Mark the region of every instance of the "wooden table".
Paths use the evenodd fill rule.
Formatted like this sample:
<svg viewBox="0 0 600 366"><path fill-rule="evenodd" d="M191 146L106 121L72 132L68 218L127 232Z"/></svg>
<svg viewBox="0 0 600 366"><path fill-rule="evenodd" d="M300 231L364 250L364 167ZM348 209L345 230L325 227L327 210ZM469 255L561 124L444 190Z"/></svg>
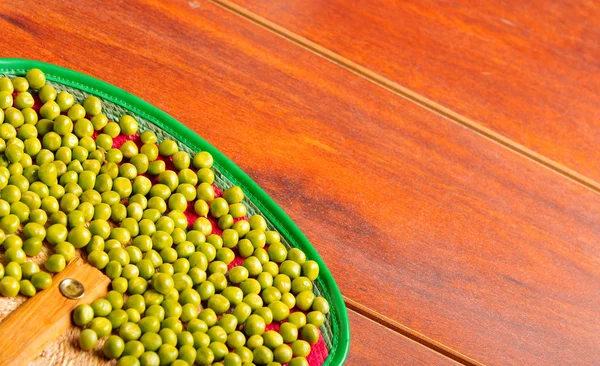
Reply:
<svg viewBox="0 0 600 366"><path fill-rule="evenodd" d="M0 3L1 56L38 59L82 71L136 94L194 129L246 171L284 208L317 248L339 284L349 308L352 336L349 365L399 364L600 364L600 167L598 160L600 88L600 6L596 1L566 2L391 1L295 0L280 2L261 0L76 1L14 1ZM51 346L38 360L38 364L82 357L64 340Z"/></svg>

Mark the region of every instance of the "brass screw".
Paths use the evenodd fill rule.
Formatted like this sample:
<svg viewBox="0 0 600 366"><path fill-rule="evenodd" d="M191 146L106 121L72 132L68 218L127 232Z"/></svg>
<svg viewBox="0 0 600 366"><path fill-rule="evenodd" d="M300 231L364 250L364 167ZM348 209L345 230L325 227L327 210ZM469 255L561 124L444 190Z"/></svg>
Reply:
<svg viewBox="0 0 600 366"><path fill-rule="evenodd" d="M67 278L62 281L59 285L59 289L62 295L69 299L73 299L74 300L79 299L83 297L85 293L85 289L82 283L76 280L71 278Z"/></svg>

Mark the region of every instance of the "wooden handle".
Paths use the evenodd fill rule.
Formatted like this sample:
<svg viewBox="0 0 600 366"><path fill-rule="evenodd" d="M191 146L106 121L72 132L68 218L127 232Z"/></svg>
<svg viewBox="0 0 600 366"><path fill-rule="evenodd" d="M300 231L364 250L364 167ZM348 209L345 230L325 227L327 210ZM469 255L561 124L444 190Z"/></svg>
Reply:
<svg viewBox="0 0 600 366"><path fill-rule="evenodd" d="M62 272L54 276L52 285L24 303L5 318L0 324L0 365L23 365L34 359L54 340L71 326L71 312L79 303L89 303L107 293L110 280L101 272L77 256ZM75 300L68 299L59 292L59 283L66 278L74 278L83 284L85 288L85 294L81 299Z"/></svg>

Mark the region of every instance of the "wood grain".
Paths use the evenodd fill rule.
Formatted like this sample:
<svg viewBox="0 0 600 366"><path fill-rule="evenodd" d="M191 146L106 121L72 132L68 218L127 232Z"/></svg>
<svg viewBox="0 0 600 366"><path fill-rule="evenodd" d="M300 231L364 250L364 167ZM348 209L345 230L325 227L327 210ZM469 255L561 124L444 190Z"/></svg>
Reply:
<svg viewBox="0 0 600 366"><path fill-rule="evenodd" d="M79 304L89 303L97 298L106 294L110 280L101 272L77 256L62 272L54 276L52 285L47 289L39 293L34 297L26 301L0 322L0 365L23 365L34 359L49 345L72 326L71 312ZM60 282L67 278L72 278L81 282L85 289L85 294L81 299L75 300L69 299L61 295L59 288Z"/></svg>
<svg viewBox="0 0 600 366"><path fill-rule="evenodd" d="M600 139L597 118L600 113L600 79L598 59L600 55L600 7L597 2L539 1L480 2L471 0L451 1L322 1L318 0L277 2L260 0L230 0L235 3L391 80L444 106L559 163L550 165L586 183L586 176L596 180L595 189L600 181L600 167L595 163L600 156L596 147ZM583 177L571 173L568 168L581 173Z"/></svg>
<svg viewBox="0 0 600 366"><path fill-rule="evenodd" d="M478 361L495 364L593 364L599 361L600 249L600 199L597 195L462 128L424 110L208 2L142 1L65 4L50 0L32 6L23 0L0 5L1 49L11 49L10 56L41 59L92 74L142 97L193 128L247 171L295 220L323 257L347 297Z"/></svg>
<svg viewBox="0 0 600 366"><path fill-rule="evenodd" d="M406 338L379 324L372 321L353 311L349 311L352 339L350 355L346 364L350 366L379 365L383 364L392 366L399 365L458 365L457 363L413 341Z"/></svg>

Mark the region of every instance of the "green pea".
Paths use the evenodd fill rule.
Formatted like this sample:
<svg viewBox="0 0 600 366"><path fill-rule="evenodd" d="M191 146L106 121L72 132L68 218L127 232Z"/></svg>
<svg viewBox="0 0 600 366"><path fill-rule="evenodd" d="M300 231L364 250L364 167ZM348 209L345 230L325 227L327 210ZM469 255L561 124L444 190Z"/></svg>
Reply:
<svg viewBox="0 0 600 366"><path fill-rule="evenodd" d="M173 264L174 269L174 273L181 273L185 274L189 273L190 265L189 261L185 258L178 258ZM181 243L181 244L190 243L188 242L183 242L185 243Z"/></svg>
<svg viewBox="0 0 600 366"><path fill-rule="evenodd" d="M119 277L112 280L111 287L114 290L122 294L126 292L128 288L128 280L124 278L120 277Z"/></svg>
<svg viewBox="0 0 600 366"><path fill-rule="evenodd" d="M319 311L313 311L307 314L307 323L313 325L318 328L324 323L325 319L324 314Z"/></svg>
<svg viewBox="0 0 600 366"><path fill-rule="evenodd" d="M161 337L162 335L162 331L166 329L171 330L175 335L182 331L183 327L181 321L175 317L169 317L171 318L167 318L161 322L161 328L164 328L161 331ZM175 342L166 342L175 345L177 341L176 340L176 335L174 341ZM163 336L163 342L165 343L165 339Z"/></svg>
<svg viewBox="0 0 600 366"><path fill-rule="evenodd" d="M93 250L88 256L88 262L98 269L103 269L108 266L109 260L108 254L101 250ZM113 279L117 277L119 277L115 275L113 275ZM111 269L112 272L116 269Z"/></svg>
<svg viewBox="0 0 600 366"><path fill-rule="evenodd" d="M292 280L301 275L301 265L294 261L290 260L286 260L281 264L280 269L280 273L283 274L287 275Z"/></svg>
<svg viewBox="0 0 600 366"><path fill-rule="evenodd" d="M267 364L273 361L273 353L270 349L265 346L260 346L256 348L255 348L253 352L253 356L254 356L253 362L259 364Z"/></svg>
<svg viewBox="0 0 600 366"><path fill-rule="evenodd" d="M56 102L60 107L60 111L63 112L67 110L72 107L75 102L75 100L71 94L65 91L61 91L56 97Z"/></svg>
<svg viewBox="0 0 600 366"><path fill-rule="evenodd" d="M222 198L216 198L211 202L210 209L210 214L216 218L219 218L224 215L226 215L229 211L229 206L226 200Z"/></svg>
<svg viewBox="0 0 600 366"><path fill-rule="evenodd" d="M197 175L196 177L198 182L205 183L209 184L209 185L214 183L215 177L214 172L210 169L206 168L202 168L198 170Z"/></svg>
<svg viewBox="0 0 600 366"><path fill-rule="evenodd" d="M133 309L137 311L141 314L144 313L146 307L145 302L145 301L142 295L138 294L134 294L128 298L125 304L126 309Z"/></svg>
<svg viewBox="0 0 600 366"><path fill-rule="evenodd" d="M233 315L237 318L239 324L240 323L244 323L251 314L252 310L252 307L244 302L242 302L236 306L232 314Z"/></svg>
<svg viewBox="0 0 600 366"><path fill-rule="evenodd" d="M119 121L119 125L123 134L127 136L130 136L136 133L138 128L138 124L136 120L131 116L127 115L122 115L124 116L121 116Z"/></svg>
<svg viewBox="0 0 600 366"><path fill-rule="evenodd" d="M119 358L123 352L125 345L123 339L114 335L110 335L104 344L103 351L104 355L108 358Z"/></svg>
<svg viewBox="0 0 600 366"><path fill-rule="evenodd" d="M46 83L46 79L45 75L41 70L36 68L32 68L27 72L25 77L28 84L32 89L39 89L43 87ZM20 83L24 83L23 81L19 81ZM13 80L13 85L15 82L13 78ZM18 78L21 79L23 78Z"/></svg>
<svg viewBox="0 0 600 366"><path fill-rule="evenodd" d="M140 358L140 364L143 366L156 366L160 365L160 359L159 355L154 352L150 351L145 351Z"/></svg>
<svg viewBox="0 0 600 366"><path fill-rule="evenodd" d="M244 261L242 265L248 270L250 277L254 277L258 275L262 272L262 265L259 260L255 257L249 257L244 260Z"/></svg>
<svg viewBox="0 0 600 366"><path fill-rule="evenodd" d="M155 268L159 267L162 263L162 258L161 258L159 253L152 249L145 254L144 259L147 259L151 261L154 267Z"/></svg>
<svg viewBox="0 0 600 366"><path fill-rule="evenodd" d="M199 216L206 217L209 211L209 207L205 200L199 199L194 204L194 210Z"/></svg>
<svg viewBox="0 0 600 366"><path fill-rule="evenodd" d="M49 85L45 85L40 88L39 89L38 96L40 99L42 103L44 103L48 101L53 101L56 99L57 95L55 88Z"/></svg>
<svg viewBox="0 0 600 366"><path fill-rule="evenodd" d="M79 344L82 349L88 351L94 349L96 346L98 341L98 337L95 331L91 329L85 329L81 331L79 338Z"/></svg>
<svg viewBox="0 0 600 366"><path fill-rule="evenodd" d="M183 331L178 334L177 335L177 346L180 347L193 345L193 337L190 331Z"/></svg>
<svg viewBox="0 0 600 366"><path fill-rule="evenodd" d="M138 147L137 146L134 141L129 140L131 141L127 141L121 145L120 150L125 158L131 159L131 158L139 153Z"/></svg>
<svg viewBox="0 0 600 366"><path fill-rule="evenodd" d="M93 116L98 115L101 111L102 107L102 103L100 99L94 96L87 96L83 102L83 106L87 114Z"/></svg>
<svg viewBox="0 0 600 366"><path fill-rule="evenodd" d="M197 352L195 348L191 345L183 345L179 350L179 359L173 362L171 365L176 366L184 366L189 365L193 365L195 361L197 356ZM179 362L182 362L181 365L179 365Z"/></svg>
<svg viewBox="0 0 600 366"><path fill-rule="evenodd" d="M281 324L279 332L281 334L284 343L291 343L297 340L298 336L298 326L295 324L288 321L282 324Z"/></svg>
<svg viewBox="0 0 600 366"><path fill-rule="evenodd" d="M187 169L190 165L190 155L183 151L179 151L172 155L173 156L172 160L174 165L177 170Z"/></svg>
<svg viewBox="0 0 600 366"><path fill-rule="evenodd" d="M263 305L264 303L262 299L259 295L254 293L250 293L250 294L245 295L243 301L250 306L253 311L260 309Z"/></svg>
<svg viewBox="0 0 600 366"><path fill-rule="evenodd" d="M266 324L264 318L258 315L252 314L254 315L250 315L244 324L244 330L245 334L249 336L258 335L262 335L265 331Z"/></svg>
<svg viewBox="0 0 600 366"><path fill-rule="evenodd" d="M122 266L118 261L112 260L110 261L109 261L105 268L105 272L106 274L110 279L114 279L121 276L122 270Z"/></svg>
<svg viewBox="0 0 600 366"><path fill-rule="evenodd" d="M109 320L112 327L112 329L117 329L121 327L123 325L128 322L129 318L128 314L125 310L121 309L114 309L108 316L108 320Z"/></svg>
<svg viewBox="0 0 600 366"><path fill-rule="evenodd" d="M12 297L17 296L20 290L20 284L19 279L12 277L7 277L0 278L0 295L7 297Z"/></svg>
<svg viewBox="0 0 600 366"><path fill-rule="evenodd" d="M141 336L141 331L140 327L136 324L131 322L127 322L121 326L119 332L119 336L125 341L138 340Z"/></svg>
<svg viewBox="0 0 600 366"><path fill-rule="evenodd" d="M206 323L209 328L217 323L217 316L214 310L213 310L209 308L205 308L198 314L198 319L202 320L205 324Z"/></svg>
<svg viewBox="0 0 600 366"><path fill-rule="evenodd" d="M137 310L133 308L131 308L126 310L130 322L137 323L140 321L141 317L140 312Z"/></svg>
<svg viewBox="0 0 600 366"><path fill-rule="evenodd" d="M301 291L296 297L296 304L299 309L303 311L308 311L311 307L314 301L316 296L310 291Z"/></svg>
<svg viewBox="0 0 600 366"><path fill-rule="evenodd" d="M143 254L139 248L134 246L129 246L124 249L126 250L128 254L130 259L130 263L134 264L134 265L139 263L142 259L143 258Z"/></svg>
<svg viewBox="0 0 600 366"><path fill-rule="evenodd" d="M241 188L237 186L232 186L223 192L223 198L230 204L234 204L238 203L242 201L244 197L244 194Z"/></svg>
<svg viewBox="0 0 600 366"><path fill-rule="evenodd" d="M172 140L163 140L159 145L159 151L160 155L165 156L172 156L178 151L178 147L176 142Z"/></svg>
<svg viewBox="0 0 600 366"><path fill-rule="evenodd" d="M176 247L176 251L179 257L183 258L187 258L191 256L195 251L195 247L191 242L186 241L179 243Z"/></svg>
<svg viewBox="0 0 600 366"><path fill-rule="evenodd" d="M49 287L52 283L52 276L49 274L45 272L37 272L32 275L31 280L32 283L37 290L43 290Z"/></svg>
<svg viewBox="0 0 600 366"><path fill-rule="evenodd" d="M137 357L129 355L122 355L118 362L118 366L140 366L140 362ZM125 347L127 347L128 342ZM143 352L143 348L141 351ZM125 353L124 351L123 354Z"/></svg>
<svg viewBox="0 0 600 366"><path fill-rule="evenodd" d="M68 263L69 262L74 258L76 254L76 250L74 246L71 243L67 242L64 242L57 244L54 249L57 254L61 254L65 259Z"/></svg>
<svg viewBox="0 0 600 366"><path fill-rule="evenodd" d="M112 310L112 308L111 304L108 300L104 299L97 299L92 302L91 306L94 312L94 315L97 317L102 316L100 317L105 317L109 315Z"/></svg>
<svg viewBox="0 0 600 366"><path fill-rule="evenodd" d="M154 276L152 280L152 285L154 289L163 294L165 294L169 291L174 288L174 282L172 277L168 275L160 273Z"/></svg>
<svg viewBox="0 0 600 366"><path fill-rule="evenodd" d="M7 108L12 107L14 101L12 95L12 93L7 91L1 90L0 93L0 109L6 110Z"/></svg>
<svg viewBox="0 0 600 366"><path fill-rule="evenodd" d="M92 235L87 227L80 226L72 228L68 235L68 242L72 243L75 248L82 248L86 246L90 242Z"/></svg>
<svg viewBox="0 0 600 366"><path fill-rule="evenodd" d="M122 294L118 292L113 290L114 291L109 291L105 297L106 301L108 301L111 306L112 309L120 309L123 307L124 303L123 296Z"/></svg>
<svg viewBox="0 0 600 366"><path fill-rule="evenodd" d="M73 314L73 320L75 324L81 327L88 325L94 317L94 312L93 308L89 305L85 304L80 304L74 309Z"/></svg>
<svg viewBox="0 0 600 366"><path fill-rule="evenodd" d="M313 287L312 282L311 280L306 277L302 276L295 278L292 282L292 292L293 294L297 294L303 291L311 291Z"/></svg>
<svg viewBox="0 0 600 366"><path fill-rule="evenodd" d="M213 159L212 155L208 152L204 151L200 152L194 157L193 164L196 169L207 168L211 168L213 164Z"/></svg>
<svg viewBox="0 0 600 366"><path fill-rule="evenodd" d="M102 338L109 335L112 330L112 325L110 321L106 318L104 317L95 317L90 323L90 327L89 329L93 330L97 334L99 338Z"/></svg>
<svg viewBox="0 0 600 366"><path fill-rule="evenodd" d="M244 237L250 230L250 226L248 221L244 220L240 220L240 221L235 222L233 226L232 227L233 230L237 231L240 237Z"/></svg>
<svg viewBox="0 0 600 366"><path fill-rule="evenodd" d="M175 289L179 292L192 287L193 283L191 278L187 274L181 273L174 273L173 276L173 280L175 285Z"/></svg>
<svg viewBox="0 0 600 366"><path fill-rule="evenodd" d="M139 327L142 333L158 333L160 330L160 319L154 316L147 316L141 319L139 323ZM162 309L162 316L164 319L164 310L158 305L153 305L146 310L147 315L149 311L156 309Z"/></svg>
<svg viewBox="0 0 600 366"><path fill-rule="evenodd" d="M256 310L255 309L254 314L261 316L265 321L267 325L272 323L273 321L273 314L270 308L266 307L262 307Z"/></svg>
<svg viewBox="0 0 600 366"><path fill-rule="evenodd" d="M104 239L99 236L95 235L94 235L86 247L86 252L90 253L96 250L103 251L105 248L105 243Z"/></svg>
<svg viewBox="0 0 600 366"><path fill-rule="evenodd" d="M281 302L283 303L290 309L294 308L296 304L296 299L293 294L289 293L282 294L281 297Z"/></svg>
<svg viewBox="0 0 600 366"><path fill-rule="evenodd" d="M163 232L167 234L171 234L174 230L175 226L174 220L167 216L162 216L157 220L156 225L156 229L161 232Z"/></svg>
<svg viewBox="0 0 600 366"><path fill-rule="evenodd" d="M200 217L194 222L193 229L197 231L199 231L204 235L206 236L211 234L212 230L212 224L208 219L204 217Z"/></svg>
<svg viewBox="0 0 600 366"><path fill-rule="evenodd" d="M66 266L66 261L64 256L59 254L54 254L53 256L52 254L44 264L45 268L50 272L55 273L61 272Z"/></svg>
<svg viewBox="0 0 600 366"><path fill-rule="evenodd" d="M211 348L208 348L208 346L203 346L205 347L202 347L197 350L196 363L200 365L203 365L212 364L215 359L214 353L213 352Z"/></svg>
<svg viewBox="0 0 600 366"><path fill-rule="evenodd" d="M40 112L39 112L41 117L46 119L53 120L60 116L60 107L57 102L52 101L48 101L40 108ZM27 107L32 107L33 105L32 103L31 105L27 105Z"/></svg>
<svg viewBox="0 0 600 366"><path fill-rule="evenodd" d="M166 365L170 364L177 359L178 356L178 352L177 348L172 345L168 344L164 344L159 348L158 353L161 361L161 365Z"/></svg>
<svg viewBox="0 0 600 366"><path fill-rule="evenodd" d="M143 334L142 335L140 339L140 340L146 350L150 351L154 351L158 350L161 346L163 342L162 339L157 332L148 332Z"/></svg>
<svg viewBox="0 0 600 366"><path fill-rule="evenodd" d="M192 320L197 318L198 314L197 306L196 305L188 304L183 304L182 309L181 320L184 322L188 322Z"/></svg>
<svg viewBox="0 0 600 366"><path fill-rule="evenodd" d="M209 347L213 352L215 356L215 360L218 361L223 360L225 356L229 353L229 351L227 347L224 343L220 342L212 342L209 346Z"/></svg>
<svg viewBox="0 0 600 366"><path fill-rule="evenodd" d="M156 291L151 289L152 290L147 290L143 295L147 306L157 305L161 305L165 298L165 296L161 294ZM159 317L161 321L164 320L164 315ZM152 315L147 311L146 316L147 315ZM164 309L161 308L163 311L164 314Z"/></svg>
<svg viewBox="0 0 600 366"><path fill-rule="evenodd" d="M140 277L134 277L129 280L129 282L128 289L129 287L129 292L133 294L143 294L146 290L148 286L147 280L144 279Z"/></svg>
<svg viewBox="0 0 600 366"><path fill-rule="evenodd" d="M137 359L144 353L145 349L144 345L139 341L135 340L132 340L127 342L126 341L123 353L121 358L120 361L127 357L132 357L134 360L139 362ZM134 362L133 360L130 362Z"/></svg>
<svg viewBox="0 0 600 366"><path fill-rule="evenodd" d="M312 309L321 313L325 314L329 313L330 309L330 307L328 301L323 297L320 296L315 298L312 305Z"/></svg>
<svg viewBox="0 0 600 366"><path fill-rule="evenodd" d="M22 275L24 278L29 279L36 273L40 271L39 267L36 263L32 262L28 261L30 262L26 262L21 265ZM3 266L0 270L0 278L4 276L4 270Z"/></svg>
<svg viewBox="0 0 600 366"><path fill-rule="evenodd" d="M18 128L24 124L24 117L22 113L19 109L12 107L8 107L4 112L4 122L9 124L12 128ZM6 134L1 134L5 140L8 140L16 135L16 131L13 135L12 131L9 138Z"/></svg>

